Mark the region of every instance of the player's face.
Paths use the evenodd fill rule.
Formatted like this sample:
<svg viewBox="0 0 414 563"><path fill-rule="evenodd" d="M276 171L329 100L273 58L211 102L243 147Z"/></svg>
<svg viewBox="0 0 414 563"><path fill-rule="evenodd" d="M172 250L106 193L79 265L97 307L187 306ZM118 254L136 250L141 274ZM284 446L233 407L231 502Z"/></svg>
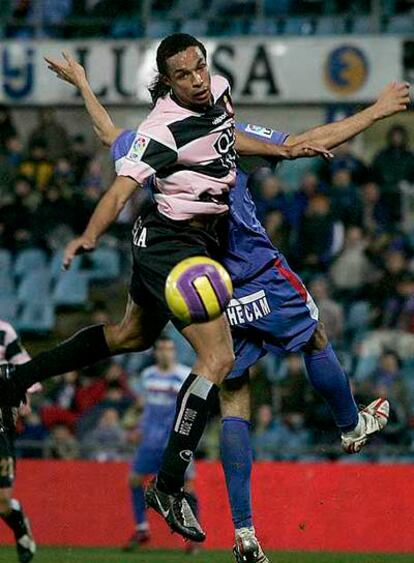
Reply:
<svg viewBox="0 0 414 563"><path fill-rule="evenodd" d="M167 62L168 70L167 82L171 87L176 98L184 105L205 107L209 105L211 101L211 89L209 72L206 60L202 52L199 47L190 47L185 50L169 58Z"/></svg>
<svg viewBox="0 0 414 563"><path fill-rule="evenodd" d="M174 364L176 359L176 352L174 342L166 340L164 341L159 341L156 345L154 353L157 364L162 368L166 368Z"/></svg>

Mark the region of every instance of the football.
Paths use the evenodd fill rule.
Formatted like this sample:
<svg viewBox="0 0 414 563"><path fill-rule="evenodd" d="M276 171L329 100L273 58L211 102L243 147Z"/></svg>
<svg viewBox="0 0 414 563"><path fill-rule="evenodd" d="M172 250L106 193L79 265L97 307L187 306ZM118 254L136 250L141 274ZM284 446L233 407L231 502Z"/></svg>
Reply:
<svg viewBox="0 0 414 563"><path fill-rule="evenodd" d="M195 256L182 261L173 268L167 279L165 289L166 300L171 311L180 320L188 323L209 321L219 317L228 304L232 296L233 289L230 277L226 269L220 264L214 260L203 256Z"/></svg>

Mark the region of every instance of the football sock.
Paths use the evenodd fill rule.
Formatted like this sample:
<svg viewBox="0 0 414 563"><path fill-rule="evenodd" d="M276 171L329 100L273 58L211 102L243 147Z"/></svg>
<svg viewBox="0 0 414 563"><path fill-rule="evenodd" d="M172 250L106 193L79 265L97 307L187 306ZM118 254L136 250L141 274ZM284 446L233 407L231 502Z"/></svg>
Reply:
<svg viewBox="0 0 414 563"><path fill-rule="evenodd" d="M249 528L253 527L252 518L251 489L252 453L250 434L250 422L244 419L237 417L224 417L222 420L222 428L220 438L220 442L221 460L225 475L228 494L235 529L245 528Z"/></svg>
<svg viewBox="0 0 414 563"><path fill-rule="evenodd" d="M138 486L134 487L131 487L131 497L135 521L138 529L139 526L147 522L146 516L146 512L144 496L144 490L142 486Z"/></svg>
<svg viewBox="0 0 414 563"><path fill-rule="evenodd" d="M91 365L110 356L111 353L106 342L103 325L93 325L78 332L70 338L51 350L43 352L27 363L15 366L16 371L15 375L14 382L18 387L24 390L36 383L44 380L48 378Z"/></svg>
<svg viewBox="0 0 414 563"><path fill-rule="evenodd" d="M330 343L324 350L313 354L305 354L305 363L310 381L314 388L322 395L329 405L333 415L336 425L344 432L354 429L358 422L358 409L353 396L348 379L339 362Z"/></svg>
<svg viewBox="0 0 414 563"><path fill-rule="evenodd" d="M13 532L16 538L20 538L28 532L25 520L23 510L18 500L12 499L11 502L11 511L6 515L1 515L2 519Z"/></svg>
<svg viewBox="0 0 414 563"><path fill-rule="evenodd" d="M204 377L191 373L182 386L177 396L175 417L168 444L165 450L161 467L157 477L157 488L166 493L176 493L183 487L185 471L192 459L207 422L208 416L218 390L216 385Z"/></svg>

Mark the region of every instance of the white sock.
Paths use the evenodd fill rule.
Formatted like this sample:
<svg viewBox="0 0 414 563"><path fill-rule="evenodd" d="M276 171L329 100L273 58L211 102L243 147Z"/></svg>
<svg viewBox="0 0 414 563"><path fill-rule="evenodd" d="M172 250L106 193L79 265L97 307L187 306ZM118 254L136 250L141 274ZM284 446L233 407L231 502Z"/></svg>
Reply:
<svg viewBox="0 0 414 563"><path fill-rule="evenodd" d="M235 529L235 535L236 537L243 533L246 529L254 535L255 535L255 528L253 527L242 527L244 528L239 528Z"/></svg>
<svg viewBox="0 0 414 563"><path fill-rule="evenodd" d="M137 532L142 531L148 531L149 529L149 527L148 522L144 522L140 524L137 524L136 526L136 530Z"/></svg>
<svg viewBox="0 0 414 563"><path fill-rule="evenodd" d="M359 437L362 433L363 426L362 425L364 424L364 420L360 413L358 415L358 422L355 428L352 430L342 434L345 436L354 438L355 437Z"/></svg>

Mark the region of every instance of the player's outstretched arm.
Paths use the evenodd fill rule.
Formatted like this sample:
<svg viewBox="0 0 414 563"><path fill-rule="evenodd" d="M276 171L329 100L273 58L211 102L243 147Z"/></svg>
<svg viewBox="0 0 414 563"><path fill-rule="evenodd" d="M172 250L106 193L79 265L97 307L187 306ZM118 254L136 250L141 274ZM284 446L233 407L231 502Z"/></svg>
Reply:
<svg viewBox="0 0 414 563"><path fill-rule="evenodd" d="M238 130L236 133L236 139L235 148L237 153L242 156L260 156L265 158L294 160L292 159L320 156L327 159L331 159L333 155L329 150L319 144L306 141L301 141L287 146L287 144L281 145L269 143L259 140Z"/></svg>
<svg viewBox="0 0 414 563"><path fill-rule="evenodd" d="M298 135L290 135L285 142L286 145L291 145L300 142L307 142L325 146L329 149L333 148L350 139L370 127L377 121L406 110L410 102L410 85L406 82L392 82L385 87L374 104L350 117L337 122L317 127Z"/></svg>
<svg viewBox="0 0 414 563"><path fill-rule="evenodd" d="M79 89L85 104L86 109L92 120L94 129L102 143L107 146L111 145L123 130L115 126L108 112L98 100L95 95L87 79L85 69L72 57L67 52L61 54L66 62L60 61L45 57L48 68L54 72L57 77L73 85Z"/></svg>
<svg viewBox="0 0 414 563"><path fill-rule="evenodd" d="M74 257L79 254L93 251L101 235L112 225L127 202L139 185L136 181L129 177L123 176L118 176L112 185L99 202L93 213L83 234L70 242L65 248L62 266L65 269L69 269Z"/></svg>

